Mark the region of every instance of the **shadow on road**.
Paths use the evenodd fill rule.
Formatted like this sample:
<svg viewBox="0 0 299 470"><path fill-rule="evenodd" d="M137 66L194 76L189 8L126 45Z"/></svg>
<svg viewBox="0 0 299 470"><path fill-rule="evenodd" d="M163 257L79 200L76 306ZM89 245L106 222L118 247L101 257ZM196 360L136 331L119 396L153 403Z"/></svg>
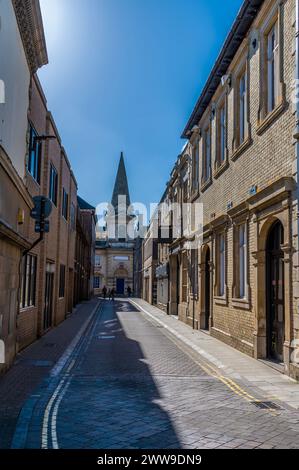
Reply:
<svg viewBox="0 0 299 470"><path fill-rule="evenodd" d="M61 448L164 448L169 447L180 448L180 443L168 414L163 409L159 401L161 396L142 350L142 345L127 336L123 327L122 322L134 333L142 334L145 341L148 335L155 334L154 327L149 323L144 324L144 320L138 315L138 309L134 307L126 300L118 300L114 302L104 301L103 312L99 323L87 348L74 372L74 376L67 394L63 400L58 414L58 435Z"/></svg>

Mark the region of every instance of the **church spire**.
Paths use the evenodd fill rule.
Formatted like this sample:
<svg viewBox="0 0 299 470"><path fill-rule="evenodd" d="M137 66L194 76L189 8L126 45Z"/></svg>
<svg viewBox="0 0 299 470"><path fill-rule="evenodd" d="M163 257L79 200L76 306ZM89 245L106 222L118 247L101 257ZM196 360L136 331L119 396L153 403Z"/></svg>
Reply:
<svg viewBox="0 0 299 470"><path fill-rule="evenodd" d="M112 205L117 213L117 211L119 199L119 197L123 197L122 198L126 197L126 201L127 207L131 204L126 171L123 152L121 152L120 160L118 168L112 199Z"/></svg>

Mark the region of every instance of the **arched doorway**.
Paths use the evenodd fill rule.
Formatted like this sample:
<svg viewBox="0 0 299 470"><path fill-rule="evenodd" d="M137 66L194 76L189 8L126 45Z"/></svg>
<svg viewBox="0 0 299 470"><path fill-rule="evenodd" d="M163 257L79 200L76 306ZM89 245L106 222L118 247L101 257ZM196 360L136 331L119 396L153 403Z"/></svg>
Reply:
<svg viewBox="0 0 299 470"><path fill-rule="evenodd" d="M202 259L201 264L201 309L200 328L204 330L210 330L211 305L211 251L209 246L205 245L202 250L201 259Z"/></svg>
<svg viewBox="0 0 299 470"><path fill-rule="evenodd" d="M284 242L284 231L283 226L279 220L273 224L268 235L266 249L266 282L267 304L266 314L267 334L267 355L270 359L283 362L283 350L285 338L285 300L284 277L284 253L282 249Z"/></svg>

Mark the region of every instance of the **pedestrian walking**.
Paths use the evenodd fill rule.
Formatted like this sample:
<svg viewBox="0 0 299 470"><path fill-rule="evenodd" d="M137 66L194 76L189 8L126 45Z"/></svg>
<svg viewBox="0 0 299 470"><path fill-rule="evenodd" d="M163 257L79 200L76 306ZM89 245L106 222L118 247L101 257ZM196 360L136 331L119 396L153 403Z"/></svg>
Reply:
<svg viewBox="0 0 299 470"><path fill-rule="evenodd" d="M113 289L111 289L111 294L110 292L111 296L111 300L114 301L115 299L115 290Z"/></svg>
<svg viewBox="0 0 299 470"><path fill-rule="evenodd" d="M106 299L107 294L107 290L106 286L104 286L102 292L104 300L105 299Z"/></svg>
<svg viewBox="0 0 299 470"><path fill-rule="evenodd" d="M128 296L130 299L132 292L132 290L130 286L128 286L127 291Z"/></svg>

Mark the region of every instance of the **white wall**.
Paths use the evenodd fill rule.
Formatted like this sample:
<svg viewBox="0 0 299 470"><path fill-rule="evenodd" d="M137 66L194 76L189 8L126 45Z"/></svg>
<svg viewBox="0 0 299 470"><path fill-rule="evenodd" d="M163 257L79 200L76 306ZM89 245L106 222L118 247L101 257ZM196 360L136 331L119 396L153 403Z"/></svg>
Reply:
<svg viewBox="0 0 299 470"><path fill-rule="evenodd" d="M24 177L25 169L26 142L27 124L27 115L29 103L29 96L30 74L24 50L15 15L11 0L0 0L0 80L3 80L5 84L5 104L0 104L0 143L12 161L17 171L21 177Z"/></svg>

